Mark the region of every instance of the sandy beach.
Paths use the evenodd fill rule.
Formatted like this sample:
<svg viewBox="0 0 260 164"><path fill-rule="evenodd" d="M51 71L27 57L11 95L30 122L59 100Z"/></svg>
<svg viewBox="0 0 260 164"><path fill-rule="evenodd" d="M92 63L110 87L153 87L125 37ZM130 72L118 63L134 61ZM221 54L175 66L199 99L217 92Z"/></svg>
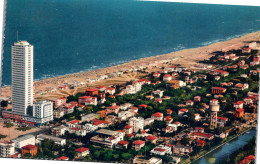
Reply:
<svg viewBox="0 0 260 164"><path fill-rule="evenodd" d="M129 70L129 69L144 65L147 66L152 63L156 64L158 68L148 67L147 72L152 72L159 68L164 66L160 61L171 59L175 59L170 63L175 64L179 64L182 66L188 67L192 66L196 64L201 60L207 59L212 56L211 53L215 51L227 51L233 49L237 49L242 47L253 41L260 41L260 31L256 32L250 33L243 36L226 41L222 42L218 42L207 46L183 50L166 54L159 55L140 59L128 62L123 64L100 69L89 71L76 73L40 80L34 82L34 88L35 92L40 91L38 90L47 91L49 87L56 88L60 85L62 85L65 83L73 83L75 80L79 82L87 83L79 87L76 87L73 89L58 90L54 92L48 92L44 95L35 95L36 100L49 98L50 97L58 97L63 96L74 95L79 92L83 92L86 87L91 87L101 85L109 85L122 84L126 82L131 80L138 79L146 74L134 72L124 74L119 77L112 78L98 81L99 82L89 83L88 84L87 79L95 79L100 75L104 75L110 73ZM7 86L2 88L2 97L11 96L11 86Z"/></svg>

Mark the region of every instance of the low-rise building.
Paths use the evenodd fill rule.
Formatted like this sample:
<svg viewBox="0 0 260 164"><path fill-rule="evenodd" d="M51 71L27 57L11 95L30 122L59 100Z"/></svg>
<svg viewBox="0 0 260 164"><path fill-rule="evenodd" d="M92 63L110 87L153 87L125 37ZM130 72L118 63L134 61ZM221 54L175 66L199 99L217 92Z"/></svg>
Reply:
<svg viewBox="0 0 260 164"><path fill-rule="evenodd" d="M62 146L66 145L66 139L56 137L48 135L42 134L38 135L37 135L36 139L36 143L40 143L45 140L49 140L54 141L54 143Z"/></svg>
<svg viewBox="0 0 260 164"><path fill-rule="evenodd" d="M24 156L26 154L30 154L32 156L36 156L37 154L37 146L29 144L30 145L23 146L22 149L22 156Z"/></svg>
<svg viewBox="0 0 260 164"><path fill-rule="evenodd" d="M132 148L133 148L137 151L138 151L143 147L145 146L145 141L139 140L137 140L132 143Z"/></svg>
<svg viewBox="0 0 260 164"><path fill-rule="evenodd" d="M88 155L89 155L90 151L89 152L89 148L81 147L77 149L75 149L76 154L75 158L77 159L82 158Z"/></svg>
<svg viewBox="0 0 260 164"><path fill-rule="evenodd" d="M57 137L65 135L66 130L67 132L67 127L63 125L60 125L60 126L52 128L51 130L52 132L52 136L53 134L56 138Z"/></svg>
<svg viewBox="0 0 260 164"><path fill-rule="evenodd" d="M11 141L0 141L0 157L9 157L14 154L16 153L15 150L15 143Z"/></svg>
<svg viewBox="0 0 260 164"><path fill-rule="evenodd" d="M12 140L13 143L14 141L15 147L15 148L20 149L24 146L31 144L31 145L35 145L35 136L30 134L28 135L26 135L18 137Z"/></svg>
<svg viewBox="0 0 260 164"><path fill-rule="evenodd" d="M90 141L95 144L99 144L103 145L107 147L113 148L119 141L123 140L123 135L124 137L123 133L115 131L105 129L101 129L97 131L96 130L97 135L91 138Z"/></svg>

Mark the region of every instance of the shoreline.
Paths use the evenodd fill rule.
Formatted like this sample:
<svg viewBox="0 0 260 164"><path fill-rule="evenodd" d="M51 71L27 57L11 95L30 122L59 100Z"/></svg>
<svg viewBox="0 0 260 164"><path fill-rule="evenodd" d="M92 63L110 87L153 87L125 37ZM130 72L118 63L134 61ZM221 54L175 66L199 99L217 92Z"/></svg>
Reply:
<svg viewBox="0 0 260 164"><path fill-rule="evenodd" d="M115 72L124 71L142 66L147 66L152 67L151 64L154 64L158 66L164 66L160 62L164 60L175 59L170 63L175 64L180 64L181 66L188 67L198 64L198 60L199 61L210 58L212 56L211 53L215 51L227 51L233 49L240 48L243 46L247 45L247 42L258 40L260 40L260 31L250 33L225 41L218 42L205 46L194 48L190 48L168 53L138 59L129 61L125 63L106 67L93 70L83 71L75 73L68 74L52 77L34 81L34 87L35 91L38 90L46 90L46 87L50 87L54 88L65 83L71 83L75 80L79 82L84 82L88 84L85 88L88 86L105 85L107 81L113 81L113 78L92 83L87 83L87 79L94 79L101 75L103 75ZM10 93L11 89L11 85L7 85L2 87L2 97L12 96ZM122 81L122 83L128 81L133 80L138 78L136 74L130 77L125 77L129 75L127 75L120 79L120 78L116 77L115 79L118 81ZM149 73L157 69L152 68L148 68L147 70Z"/></svg>

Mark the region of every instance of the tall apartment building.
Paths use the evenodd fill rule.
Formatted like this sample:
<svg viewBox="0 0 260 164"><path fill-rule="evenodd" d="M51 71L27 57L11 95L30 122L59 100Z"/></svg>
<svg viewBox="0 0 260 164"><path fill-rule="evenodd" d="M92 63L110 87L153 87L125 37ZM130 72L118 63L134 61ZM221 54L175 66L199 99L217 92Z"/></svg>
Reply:
<svg viewBox="0 0 260 164"><path fill-rule="evenodd" d="M1 141L0 144L0 157L8 157L14 154L15 154L15 143L10 141Z"/></svg>
<svg viewBox="0 0 260 164"><path fill-rule="evenodd" d="M45 124L45 123L53 120L53 103L49 101L43 100L44 101L39 101L34 103L32 110L28 110L28 115L23 118L27 121L33 122L37 124Z"/></svg>
<svg viewBox="0 0 260 164"><path fill-rule="evenodd" d="M26 41L16 41L12 46L12 109L13 113L20 115L27 115L27 111L33 104L33 46Z"/></svg>
<svg viewBox="0 0 260 164"><path fill-rule="evenodd" d="M133 127L133 130L136 134L139 130L143 130L144 126L144 118L140 117L137 118L135 117L131 118L129 121L129 125Z"/></svg>

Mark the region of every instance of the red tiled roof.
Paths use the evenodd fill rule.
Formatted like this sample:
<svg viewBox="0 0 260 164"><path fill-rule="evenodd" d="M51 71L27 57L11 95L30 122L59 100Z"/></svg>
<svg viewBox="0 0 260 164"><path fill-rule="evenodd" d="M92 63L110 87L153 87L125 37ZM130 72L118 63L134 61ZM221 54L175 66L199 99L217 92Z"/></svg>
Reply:
<svg viewBox="0 0 260 164"><path fill-rule="evenodd" d="M179 112L188 112L188 109L180 109Z"/></svg>
<svg viewBox="0 0 260 164"><path fill-rule="evenodd" d="M151 135L150 135L146 137L146 140L154 140L158 137Z"/></svg>
<svg viewBox="0 0 260 164"><path fill-rule="evenodd" d="M195 130L204 130L204 128L200 127L195 127Z"/></svg>
<svg viewBox="0 0 260 164"><path fill-rule="evenodd" d="M81 153L86 151L90 149L89 148L81 147L77 149L74 150L77 152Z"/></svg>
<svg viewBox="0 0 260 164"><path fill-rule="evenodd" d="M228 119L229 118L223 117L217 117L217 119L227 121Z"/></svg>
<svg viewBox="0 0 260 164"><path fill-rule="evenodd" d="M115 105L113 106L108 107L106 108L114 110L119 108L119 106Z"/></svg>
<svg viewBox="0 0 260 164"><path fill-rule="evenodd" d="M182 123L179 122L175 122L172 124L176 124L177 125Z"/></svg>
<svg viewBox="0 0 260 164"><path fill-rule="evenodd" d="M131 138L135 136L132 134L127 134L127 136Z"/></svg>
<svg viewBox="0 0 260 164"><path fill-rule="evenodd" d="M148 106L146 104L142 104L138 106L141 107L146 108Z"/></svg>
<svg viewBox="0 0 260 164"><path fill-rule="evenodd" d="M254 160L255 160L255 156L254 155L250 155L246 157L245 158L245 159Z"/></svg>
<svg viewBox="0 0 260 164"><path fill-rule="evenodd" d="M158 112L156 113L155 113L151 116L158 117L162 117L163 115L163 113Z"/></svg>
<svg viewBox="0 0 260 164"><path fill-rule="evenodd" d="M115 88L109 87L110 88L106 88L106 90L115 90Z"/></svg>
<svg viewBox="0 0 260 164"><path fill-rule="evenodd" d="M218 87L212 87L212 89L222 90L226 90L226 88Z"/></svg>
<svg viewBox="0 0 260 164"><path fill-rule="evenodd" d="M129 125L127 125L123 127L125 128L123 129L129 129L133 127Z"/></svg>
<svg viewBox="0 0 260 164"><path fill-rule="evenodd" d="M60 157L55 160L68 160L70 158L63 156Z"/></svg>
<svg viewBox="0 0 260 164"><path fill-rule="evenodd" d="M93 125L108 124L109 124L111 123L106 121L95 119L93 119L92 122Z"/></svg>
<svg viewBox="0 0 260 164"><path fill-rule="evenodd" d="M165 151L165 149L157 148L153 149L156 151L163 152Z"/></svg>
<svg viewBox="0 0 260 164"><path fill-rule="evenodd" d="M124 140L122 140L118 142L118 144L123 145L129 144L129 142Z"/></svg>
<svg viewBox="0 0 260 164"><path fill-rule="evenodd" d="M234 103L234 105L238 105L243 104L243 101L238 101Z"/></svg>
<svg viewBox="0 0 260 164"><path fill-rule="evenodd" d="M171 75L167 74L166 74L162 77L168 78L166 77L171 77Z"/></svg>
<svg viewBox="0 0 260 164"><path fill-rule="evenodd" d="M37 148L37 146L29 144L30 145L23 146L22 149L32 150L33 149Z"/></svg>
<svg viewBox="0 0 260 164"><path fill-rule="evenodd" d="M137 140L135 141L131 144L137 145L141 145L145 143L146 142L141 140Z"/></svg>
<svg viewBox="0 0 260 164"><path fill-rule="evenodd" d="M199 136L200 136L204 137L209 138L213 136L212 134L202 133L198 132L194 132L194 135Z"/></svg>
<svg viewBox="0 0 260 164"><path fill-rule="evenodd" d="M242 108L235 110L240 113L245 111L243 110L245 109Z"/></svg>
<svg viewBox="0 0 260 164"><path fill-rule="evenodd" d="M87 92L91 92L98 91L98 89L94 88L90 88L86 89Z"/></svg>
<svg viewBox="0 0 260 164"><path fill-rule="evenodd" d="M80 122L80 120L73 120L66 123L72 124L76 124Z"/></svg>
<svg viewBox="0 0 260 164"><path fill-rule="evenodd" d="M83 97L79 97L79 99L91 99L93 97L89 96L81 96Z"/></svg>
<svg viewBox="0 0 260 164"><path fill-rule="evenodd" d="M203 140L197 140L197 143L204 144L207 142Z"/></svg>

